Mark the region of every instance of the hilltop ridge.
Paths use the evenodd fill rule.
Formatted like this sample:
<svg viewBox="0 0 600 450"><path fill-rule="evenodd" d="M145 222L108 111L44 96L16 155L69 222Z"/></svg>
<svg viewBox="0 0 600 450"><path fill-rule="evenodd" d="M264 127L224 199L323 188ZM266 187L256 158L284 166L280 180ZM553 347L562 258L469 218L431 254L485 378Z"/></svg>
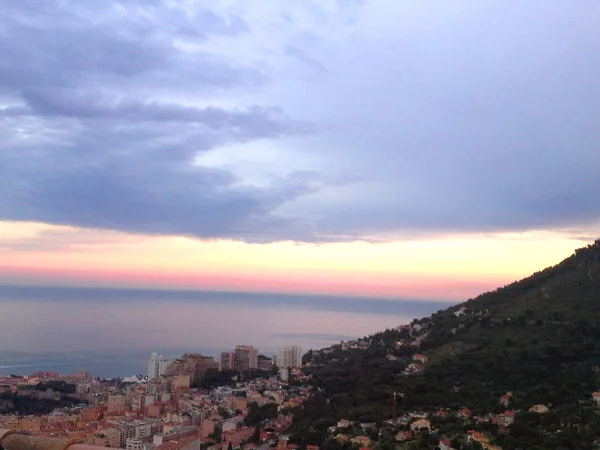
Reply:
<svg viewBox="0 0 600 450"><path fill-rule="evenodd" d="M600 388L600 239L593 244L577 250L568 259L525 278L405 325L356 340L309 352L305 358L305 370L315 391L312 399L296 412L294 429L310 436L324 438L322 426L341 419L380 423L395 416L419 411L427 415L443 409L450 413L465 409L485 421L507 409L498 399L511 392L511 410L527 411L536 405L545 405L561 417L557 422L578 427L581 436L575 440L582 446L593 436L600 437L600 415L592 410L592 394ZM540 448L571 448L554 446L543 437L548 430L538 423L528 431L544 444ZM497 441L519 445L519 440L511 439L510 433ZM317 427L311 417L317 410L320 418ZM582 403L588 405L585 414L581 412ZM590 430L590 422L598 427Z"/></svg>

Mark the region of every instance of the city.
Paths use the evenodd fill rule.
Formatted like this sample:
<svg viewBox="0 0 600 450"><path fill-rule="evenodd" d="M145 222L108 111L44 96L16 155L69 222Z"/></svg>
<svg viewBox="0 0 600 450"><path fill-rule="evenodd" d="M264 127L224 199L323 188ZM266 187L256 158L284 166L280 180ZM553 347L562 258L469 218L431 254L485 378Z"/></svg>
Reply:
<svg viewBox="0 0 600 450"><path fill-rule="evenodd" d="M193 450L203 448L254 448L262 443L286 442L285 432L291 422L289 409L298 406L307 398L308 389L288 385L289 377L302 378L302 349L297 346L282 347L272 358L259 354L258 348L248 345L237 345L233 351L221 353L221 360L195 353L186 353L171 362L155 352L150 355L147 375L124 378L120 380L98 379L83 371L70 375L43 371L26 377L12 376L0 378L0 412L27 404L20 412L34 411L37 404L36 414L20 414L10 413L0 415L0 429L15 430L45 437L64 438L91 445L132 450ZM63 400L70 405L46 411L39 408ZM224 383L205 388L205 383L211 375Z"/></svg>
<svg viewBox="0 0 600 450"><path fill-rule="evenodd" d="M0 0L0 450L549 450L600 450L600 0L401 0Z"/></svg>

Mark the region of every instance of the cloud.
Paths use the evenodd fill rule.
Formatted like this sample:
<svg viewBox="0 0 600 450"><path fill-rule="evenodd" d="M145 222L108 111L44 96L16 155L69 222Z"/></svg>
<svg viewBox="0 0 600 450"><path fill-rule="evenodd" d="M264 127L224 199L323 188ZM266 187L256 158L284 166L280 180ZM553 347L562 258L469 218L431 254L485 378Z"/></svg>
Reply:
<svg viewBox="0 0 600 450"><path fill-rule="evenodd" d="M264 242L282 240L309 242L395 239L413 235L539 229L595 229L600 219L600 158L598 64L594 55L600 39L592 19L595 6L576 10L558 2L535 1L505 6L460 2L444 5L399 3L387 9L376 2L337 0L280 5L215 2L120 1L94 2L24 0L10 3L0 11L0 136L0 218L152 234L170 234ZM219 163L203 163L206 155Z"/></svg>

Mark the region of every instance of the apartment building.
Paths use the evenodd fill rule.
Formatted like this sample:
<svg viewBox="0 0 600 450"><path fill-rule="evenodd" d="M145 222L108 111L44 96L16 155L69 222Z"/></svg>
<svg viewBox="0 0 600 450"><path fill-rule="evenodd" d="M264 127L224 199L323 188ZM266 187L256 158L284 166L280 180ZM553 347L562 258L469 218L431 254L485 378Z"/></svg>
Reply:
<svg viewBox="0 0 600 450"><path fill-rule="evenodd" d="M235 367L237 371L257 369L258 367L258 350L252 346L241 345L237 345L235 349Z"/></svg>
<svg viewBox="0 0 600 450"><path fill-rule="evenodd" d="M225 352L221 353L221 370L234 370L235 368L235 361L236 353L234 352Z"/></svg>

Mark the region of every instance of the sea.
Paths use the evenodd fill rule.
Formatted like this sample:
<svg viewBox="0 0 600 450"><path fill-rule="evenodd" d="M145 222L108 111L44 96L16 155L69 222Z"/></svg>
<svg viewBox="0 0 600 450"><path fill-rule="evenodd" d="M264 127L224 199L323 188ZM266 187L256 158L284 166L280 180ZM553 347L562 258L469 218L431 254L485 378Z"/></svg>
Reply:
<svg viewBox="0 0 600 450"><path fill-rule="evenodd" d="M240 292L156 290L76 287L0 285L0 375L24 375L39 371L52 371L67 373L85 370L98 377L121 377L145 373L150 352L159 352L169 359L187 352L196 352L217 357L223 351L233 350L237 344L253 345L270 357L280 346L299 345L305 350L323 348L330 345L368 335L387 328L393 328L452 305L452 301L405 299L388 299L361 297Z"/></svg>

